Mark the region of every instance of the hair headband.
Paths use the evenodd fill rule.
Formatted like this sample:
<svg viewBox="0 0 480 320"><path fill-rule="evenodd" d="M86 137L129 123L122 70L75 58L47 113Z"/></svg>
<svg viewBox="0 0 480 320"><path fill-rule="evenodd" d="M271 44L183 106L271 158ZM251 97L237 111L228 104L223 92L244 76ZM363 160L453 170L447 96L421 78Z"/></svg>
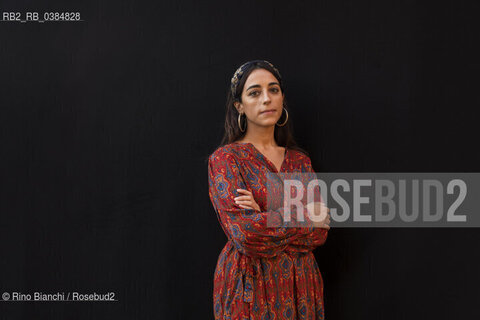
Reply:
<svg viewBox="0 0 480 320"><path fill-rule="evenodd" d="M258 62L262 62L266 63L274 70L276 74L274 74L279 80L281 83L281 76L278 70L269 62L265 60L253 60L245 63L240 66L236 71L233 76L231 80L231 92L233 97L235 97L235 93L237 88L238 83L248 66L250 66L250 65Z"/></svg>

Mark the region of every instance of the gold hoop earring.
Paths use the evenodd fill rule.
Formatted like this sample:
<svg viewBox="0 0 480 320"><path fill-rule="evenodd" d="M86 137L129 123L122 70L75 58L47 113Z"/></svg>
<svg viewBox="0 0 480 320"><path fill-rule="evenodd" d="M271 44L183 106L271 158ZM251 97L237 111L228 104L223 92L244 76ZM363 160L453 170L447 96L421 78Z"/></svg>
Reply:
<svg viewBox="0 0 480 320"><path fill-rule="evenodd" d="M283 110L284 109L286 114L286 118L285 121L281 124L276 123L277 126L281 127L285 125L287 123L288 119L288 112L286 108L284 106Z"/></svg>
<svg viewBox="0 0 480 320"><path fill-rule="evenodd" d="M241 132L245 132L247 124L245 121L245 127L242 131L241 121L241 117L242 113L239 113L238 120L238 122L239 128ZM245 116L246 118L246 115Z"/></svg>

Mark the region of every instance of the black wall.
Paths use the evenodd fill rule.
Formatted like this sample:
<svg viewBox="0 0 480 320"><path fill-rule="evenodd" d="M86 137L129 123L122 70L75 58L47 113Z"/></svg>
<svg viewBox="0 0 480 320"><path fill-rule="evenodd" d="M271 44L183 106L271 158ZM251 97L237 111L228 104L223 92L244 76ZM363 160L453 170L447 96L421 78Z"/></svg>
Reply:
<svg viewBox="0 0 480 320"><path fill-rule="evenodd" d="M246 60L265 59L276 65L285 79L296 139L311 155L314 169L319 172L479 172L480 153L478 147L479 70L478 1L211 1L116 1L67 2L61 1L0 1L0 11L79 11L84 21L72 23L0 22L0 292L116 292L116 302L0 302L0 319L213 319L212 301L213 275L218 256L226 241L208 197L206 157L218 146L223 130L224 102L231 75ZM340 229L331 229L327 243L314 251L325 282L326 319L474 319L479 317L479 229L428 228Z"/></svg>

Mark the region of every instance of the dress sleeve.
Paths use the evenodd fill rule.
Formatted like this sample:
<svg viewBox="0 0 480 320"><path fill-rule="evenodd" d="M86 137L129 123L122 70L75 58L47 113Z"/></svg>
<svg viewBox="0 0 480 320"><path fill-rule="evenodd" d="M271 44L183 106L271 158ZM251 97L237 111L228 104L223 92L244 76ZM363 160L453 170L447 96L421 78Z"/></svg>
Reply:
<svg viewBox="0 0 480 320"><path fill-rule="evenodd" d="M328 233L328 229L320 228L313 228L313 231L305 234L291 242L289 246L286 251L300 252L304 252L313 251L317 247L324 244L327 238ZM314 171L312 167L310 158L308 156L304 163L304 171L314 173ZM319 191L315 191L316 193L315 198L322 198L318 195Z"/></svg>
<svg viewBox="0 0 480 320"><path fill-rule="evenodd" d="M238 164L235 157L227 152L213 153L209 158L208 166L209 186L209 195L223 229L226 234L240 252L248 256L266 258L275 256L286 249L290 243L294 243L296 239L312 232L314 226L299 222L295 225L300 227L291 227L292 224L283 223L283 207L271 211L259 212L252 209L242 208L236 204L234 198L240 195L235 189L248 189L240 173ZM278 227L267 227L267 218L277 222ZM295 223L296 213L292 209L291 219Z"/></svg>

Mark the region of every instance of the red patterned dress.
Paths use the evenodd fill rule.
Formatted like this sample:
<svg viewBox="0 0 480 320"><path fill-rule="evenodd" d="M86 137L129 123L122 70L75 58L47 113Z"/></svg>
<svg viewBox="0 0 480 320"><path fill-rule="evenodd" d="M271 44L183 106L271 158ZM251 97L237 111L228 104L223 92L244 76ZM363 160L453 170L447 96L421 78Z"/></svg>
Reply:
<svg viewBox="0 0 480 320"><path fill-rule="evenodd" d="M266 217L269 212L265 212L267 203L266 176L267 172L277 172L275 165L250 143L240 143L236 142L218 148L209 158L208 172L209 176L209 195L223 229L228 238L228 242L220 253L214 275L213 307L215 319L243 320L286 319L324 319L323 280L312 250L326 241L328 230L321 228L289 227L267 228ZM302 152L286 148L285 157L279 172L313 172L310 159ZM234 197L241 196L235 189L245 189L251 191L262 212L242 208L235 204Z"/></svg>

